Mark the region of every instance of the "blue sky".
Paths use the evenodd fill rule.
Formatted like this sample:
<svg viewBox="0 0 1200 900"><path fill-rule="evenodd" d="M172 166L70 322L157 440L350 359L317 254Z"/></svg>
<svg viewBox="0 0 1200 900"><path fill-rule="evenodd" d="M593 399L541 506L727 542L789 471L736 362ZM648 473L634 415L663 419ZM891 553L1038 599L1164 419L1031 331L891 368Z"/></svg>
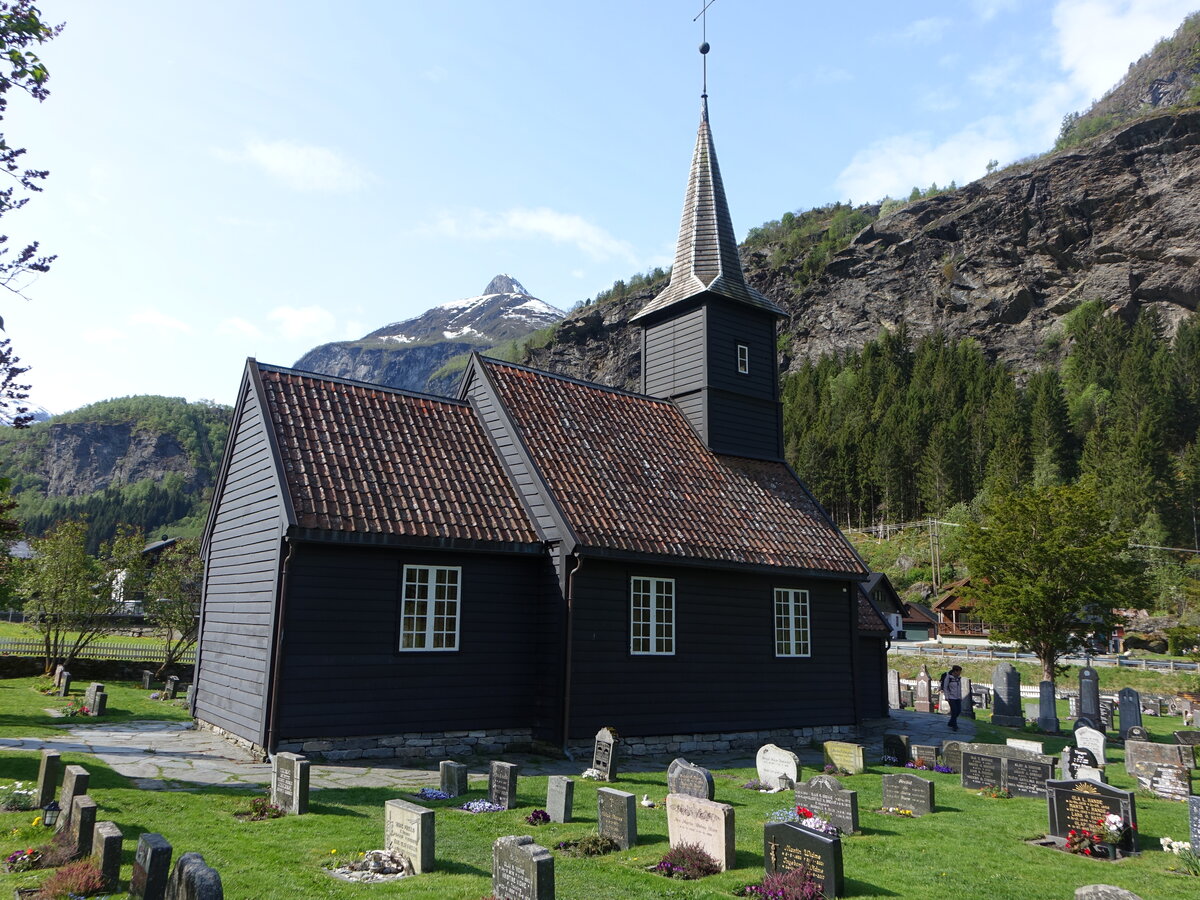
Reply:
<svg viewBox="0 0 1200 900"><path fill-rule="evenodd" d="M44 14L68 28L41 52L52 74L46 103L14 102L4 125L9 142L28 148L29 164L52 170L44 192L2 223L12 242L36 239L60 257L51 272L26 287L30 301L4 297L0 313L34 384L33 400L55 413L114 396L149 393L232 402L245 356L288 366L316 343L354 338L443 302L479 293L494 274L509 272L538 297L565 310L623 277L670 261L698 117L700 85L700 0L579 4L557 0L315 3L308 0L211 0L203 4L42 0ZM1049 148L1067 112L1087 107L1200 2L1189 0L957 0L953 2L816 4L785 0L716 0L708 14L710 112L717 149L738 235L783 213L839 200L858 203L907 194L913 185L973 181L993 158L1004 164Z"/></svg>

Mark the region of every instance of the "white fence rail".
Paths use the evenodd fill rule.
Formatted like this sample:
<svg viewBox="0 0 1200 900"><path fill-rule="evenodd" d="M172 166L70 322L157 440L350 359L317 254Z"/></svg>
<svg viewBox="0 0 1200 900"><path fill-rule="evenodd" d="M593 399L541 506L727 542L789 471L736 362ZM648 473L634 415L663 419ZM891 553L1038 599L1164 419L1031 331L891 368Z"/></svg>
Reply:
<svg viewBox="0 0 1200 900"><path fill-rule="evenodd" d="M139 661L161 663L165 658L165 650L161 645L137 643L120 644L114 643L91 643L76 653L76 658L98 660ZM40 657L44 655L44 645L41 641L28 639L0 639L0 655L7 655L25 657ZM194 648L183 653L177 662L187 665L195 663L195 652Z"/></svg>
<svg viewBox="0 0 1200 900"><path fill-rule="evenodd" d="M929 656L942 659L954 658L971 659L1008 659L1037 660L1033 653L1021 653L1010 651L996 650L989 647L969 648L925 647L894 645L887 652L891 654ZM1085 658L1076 656L1064 657L1063 662L1084 663L1088 661L1094 666L1113 666L1145 669L1166 670L1172 672L1196 671L1200 667L1197 663L1176 660L1136 659L1114 656L1102 655Z"/></svg>

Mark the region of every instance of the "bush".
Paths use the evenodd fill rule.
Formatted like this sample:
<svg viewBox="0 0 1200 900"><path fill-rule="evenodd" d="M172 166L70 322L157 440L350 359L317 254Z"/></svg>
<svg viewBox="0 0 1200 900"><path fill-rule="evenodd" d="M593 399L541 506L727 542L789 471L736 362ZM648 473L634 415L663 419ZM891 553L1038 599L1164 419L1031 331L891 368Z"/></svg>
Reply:
<svg viewBox="0 0 1200 900"><path fill-rule="evenodd" d="M683 844L668 851L654 868L655 871L668 877L689 880L694 880L719 873L722 867L697 844Z"/></svg>
<svg viewBox="0 0 1200 900"><path fill-rule="evenodd" d="M88 895L100 892L106 886L99 867L90 860L81 860L64 866L52 874L42 884L36 900L64 900L71 897Z"/></svg>
<svg viewBox="0 0 1200 900"><path fill-rule="evenodd" d="M792 870L768 874L760 884L746 886L742 896L766 898L773 900L822 900L824 896L821 883L814 879L806 867L802 866Z"/></svg>

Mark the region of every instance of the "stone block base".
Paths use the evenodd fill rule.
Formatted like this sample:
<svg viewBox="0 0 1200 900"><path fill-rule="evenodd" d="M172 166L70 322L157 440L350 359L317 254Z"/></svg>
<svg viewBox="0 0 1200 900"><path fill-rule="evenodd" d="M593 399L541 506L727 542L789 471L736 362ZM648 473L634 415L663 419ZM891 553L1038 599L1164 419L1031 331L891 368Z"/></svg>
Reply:
<svg viewBox="0 0 1200 900"><path fill-rule="evenodd" d="M800 728L736 732L678 734L655 736L620 736L620 753L622 758L652 757L679 754L735 751L757 751L763 744L774 743L784 747L791 747L830 740L855 740L858 731L852 725L831 725ZM568 747L577 759L589 759L593 748L593 741L572 740Z"/></svg>
<svg viewBox="0 0 1200 900"><path fill-rule="evenodd" d="M318 736L280 740L277 750L302 754L313 760L338 761L352 760L393 759L416 762L431 762L467 756L493 756L532 751L534 743L531 729L507 729L445 732L424 732L339 738Z"/></svg>

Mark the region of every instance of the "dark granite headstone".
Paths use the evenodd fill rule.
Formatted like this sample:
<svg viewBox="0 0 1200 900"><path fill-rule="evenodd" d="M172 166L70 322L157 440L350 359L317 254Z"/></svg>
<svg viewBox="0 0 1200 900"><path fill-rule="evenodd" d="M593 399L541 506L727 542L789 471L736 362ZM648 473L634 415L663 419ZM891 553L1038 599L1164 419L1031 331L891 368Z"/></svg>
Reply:
<svg viewBox="0 0 1200 900"><path fill-rule="evenodd" d="M308 810L310 773L310 764L308 759L301 755L289 752L278 752L272 760L272 773L271 802L277 805L289 814L305 814Z"/></svg>
<svg viewBox="0 0 1200 900"><path fill-rule="evenodd" d="M1062 758L1062 768L1068 775L1069 781L1077 778L1077 770L1082 767L1092 769L1098 768L1097 761L1091 750L1079 747L1068 747L1063 749Z"/></svg>
<svg viewBox="0 0 1200 900"><path fill-rule="evenodd" d="M88 790L90 777L88 772L83 766L70 765L65 768L62 786L58 802L61 810L55 831L62 831L69 826L75 797L86 794Z"/></svg>
<svg viewBox="0 0 1200 900"><path fill-rule="evenodd" d="M1121 690L1118 695L1120 730L1121 739L1127 739L1128 728L1142 725L1142 700L1139 692L1131 688L1127 687Z"/></svg>
<svg viewBox="0 0 1200 900"><path fill-rule="evenodd" d="M464 764L452 761L442 761L439 763L440 789L449 797L454 798L466 793L468 789L468 767Z"/></svg>
<svg viewBox="0 0 1200 900"><path fill-rule="evenodd" d="M507 900L554 900L555 895L554 858L545 848L535 844L529 835L499 837L493 844L493 896Z"/></svg>
<svg viewBox="0 0 1200 900"><path fill-rule="evenodd" d="M617 773L618 755L618 739L615 733L609 728L602 728L595 734L592 768L597 770L605 781L612 781Z"/></svg>
<svg viewBox="0 0 1200 900"><path fill-rule="evenodd" d="M173 850L172 846L160 833L141 834L137 847L129 889L129 896L138 900L164 900L170 869L171 858Z"/></svg>
<svg viewBox="0 0 1200 900"><path fill-rule="evenodd" d="M1041 760L1014 758L1006 759L1004 769L1004 785L1014 796L1040 798L1046 796L1046 782L1055 778L1055 765L1052 757L1046 757Z"/></svg>
<svg viewBox="0 0 1200 900"><path fill-rule="evenodd" d="M1072 829L1094 830L1097 821L1110 813L1118 815L1126 822L1136 826L1136 805L1133 793L1095 782L1071 780L1063 781L1052 780L1046 783L1049 816L1050 834L1065 838ZM1119 847L1126 852L1137 852L1137 835L1136 827L1127 832Z"/></svg>
<svg viewBox="0 0 1200 900"><path fill-rule="evenodd" d="M723 871L735 867L735 833L734 808L730 805L684 794L671 793L666 797L666 805L669 845L674 848L689 844L697 845L716 861Z"/></svg>
<svg viewBox="0 0 1200 900"><path fill-rule="evenodd" d="M935 782L910 774L885 774L882 778L882 805L884 809L891 808L909 809L915 817L932 813L935 808Z"/></svg>
<svg viewBox="0 0 1200 900"><path fill-rule="evenodd" d="M166 682L164 690L166 698L172 700L176 699L179 683L179 678L176 676L169 676Z"/></svg>
<svg viewBox="0 0 1200 900"><path fill-rule="evenodd" d="M903 765L909 761L909 736L890 732L883 735L882 744L882 751L884 755L894 758L898 765Z"/></svg>
<svg viewBox="0 0 1200 900"><path fill-rule="evenodd" d="M887 675L888 701L890 709L901 709L903 706L901 695L901 685L900 674L898 671L889 669Z"/></svg>
<svg viewBox="0 0 1200 900"><path fill-rule="evenodd" d="M1194 853L1200 854L1200 797L1194 796L1188 799L1189 807L1189 816L1190 838L1191 846Z"/></svg>
<svg viewBox="0 0 1200 900"><path fill-rule="evenodd" d="M1148 741L1151 739L1147 729L1140 725L1134 725L1125 730L1125 742L1136 741Z"/></svg>
<svg viewBox="0 0 1200 900"><path fill-rule="evenodd" d="M1003 761L1000 757L963 747L961 755L961 783L963 788L976 790L991 786L1001 787L1003 782Z"/></svg>
<svg viewBox="0 0 1200 900"><path fill-rule="evenodd" d="M914 744L910 746L910 759L915 762L920 761L930 769L937 764L939 752L939 747L935 745Z"/></svg>
<svg viewBox="0 0 1200 900"><path fill-rule="evenodd" d="M843 858L840 837L825 835L791 822L766 824L764 828L764 862L766 874L789 871L803 867L821 884L824 898L835 898L844 894Z"/></svg>
<svg viewBox="0 0 1200 900"><path fill-rule="evenodd" d="M1044 680L1039 683L1039 705L1038 726L1041 731L1053 734L1059 732L1059 720L1057 716L1057 710L1054 683Z"/></svg>
<svg viewBox="0 0 1200 900"><path fill-rule="evenodd" d="M1107 731L1113 730L1116 713L1116 705L1113 701L1102 699L1100 702L1100 719L1104 729Z"/></svg>
<svg viewBox="0 0 1200 900"><path fill-rule="evenodd" d="M218 872L206 864L201 853L190 852L179 856L167 887L166 900L223 900L223 886Z"/></svg>
<svg viewBox="0 0 1200 900"><path fill-rule="evenodd" d="M919 712L929 713L934 711L932 700L932 679L928 671L927 666L923 664L917 679L915 710Z"/></svg>
<svg viewBox="0 0 1200 900"><path fill-rule="evenodd" d="M1191 769L1183 766L1156 766L1147 773L1139 773L1135 776L1139 787L1148 790L1165 799L1186 802L1193 793Z"/></svg>
<svg viewBox="0 0 1200 900"><path fill-rule="evenodd" d="M1099 677L1097 671L1089 665L1080 670L1079 679L1079 689L1080 693L1079 706L1079 717L1088 719L1092 727L1096 727L1101 720L1099 688Z"/></svg>
<svg viewBox="0 0 1200 900"><path fill-rule="evenodd" d="M552 822L567 823L573 821L573 801L574 781L566 776L549 776L547 786L547 801L546 810Z"/></svg>
<svg viewBox="0 0 1200 900"><path fill-rule="evenodd" d="M435 865L435 811L400 799L392 799L385 802L384 845L386 850L399 853L410 861L416 874L431 872Z"/></svg>
<svg viewBox="0 0 1200 900"><path fill-rule="evenodd" d="M115 891L118 885L121 862L123 837L121 832L113 821L96 822L93 831L92 850L101 873L105 891Z"/></svg>
<svg viewBox="0 0 1200 900"><path fill-rule="evenodd" d="M797 786L795 793L795 804L808 808L818 816L828 821L844 832L853 833L859 831L859 816L857 792L843 788L840 782L832 776L818 775Z"/></svg>
<svg viewBox="0 0 1200 900"><path fill-rule="evenodd" d="M597 792L597 802L598 806L597 819L599 835L615 840L621 850L627 850L636 845L638 840L636 812L637 808L636 798L634 794L610 788L599 788Z"/></svg>
<svg viewBox="0 0 1200 900"><path fill-rule="evenodd" d="M1200 730L1183 730L1174 732L1174 737L1177 744L1191 746L1200 746Z"/></svg>
<svg viewBox="0 0 1200 900"><path fill-rule="evenodd" d="M1020 673L1009 662L1003 662L994 667L992 676L994 699L992 721L994 725L1006 727L1024 727L1024 718L1021 705L1020 684Z"/></svg>
<svg viewBox="0 0 1200 900"><path fill-rule="evenodd" d="M518 765L499 761L492 761L489 770L489 802L505 809L511 809L515 807L519 769Z"/></svg>
<svg viewBox="0 0 1200 900"><path fill-rule="evenodd" d="M36 807L40 809L48 804L53 798L58 785L58 779L61 761L60 755L57 751L42 749L41 754L41 760L38 774Z"/></svg>
<svg viewBox="0 0 1200 900"><path fill-rule="evenodd" d="M59 691L58 695L61 699L69 696L72 678L69 671L64 670L61 674L60 679Z"/></svg>
<svg viewBox="0 0 1200 900"><path fill-rule="evenodd" d="M106 713L108 696L106 692L101 691L95 694L90 704L88 704L89 710L89 715L93 717L103 717Z"/></svg>
<svg viewBox="0 0 1200 900"><path fill-rule="evenodd" d="M146 690L151 690L153 686L154 674L151 670L142 670L142 687Z"/></svg>
<svg viewBox="0 0 1200 900"><path fill-rule="evenodd" d="M941 748L942 761L943 765L951 769L956 773L961 772L962 766L962 742L955 740L943 741Z"/></svg>
<svg viewBox="0 0 1200 900"><path fill-rule="evenodd" d="M72 804L72 811L69 827L69 842L75 849L75 856L80 857L91 856L92 850L93 834L97 817L97 803L89 796L85 794L74 797Z"/></svg>
<svg viewBox="0 0 1200 900"><path fill-rule="evenodd" d="M709 800L714 798L714 783L711 773L706 768L693 764L682 758L677 758L670 765L667 772L668 792L678 794L683 794Z"/></svg>
<svg viewBox="0 0 1200 900"><path fill-rule="evenodd" d="M975 710L976 705L975 700L975 693L973 683L971 679L965 676L961 678L962 701L961 708L961 717L973 720L977 718Z"/></svg>

